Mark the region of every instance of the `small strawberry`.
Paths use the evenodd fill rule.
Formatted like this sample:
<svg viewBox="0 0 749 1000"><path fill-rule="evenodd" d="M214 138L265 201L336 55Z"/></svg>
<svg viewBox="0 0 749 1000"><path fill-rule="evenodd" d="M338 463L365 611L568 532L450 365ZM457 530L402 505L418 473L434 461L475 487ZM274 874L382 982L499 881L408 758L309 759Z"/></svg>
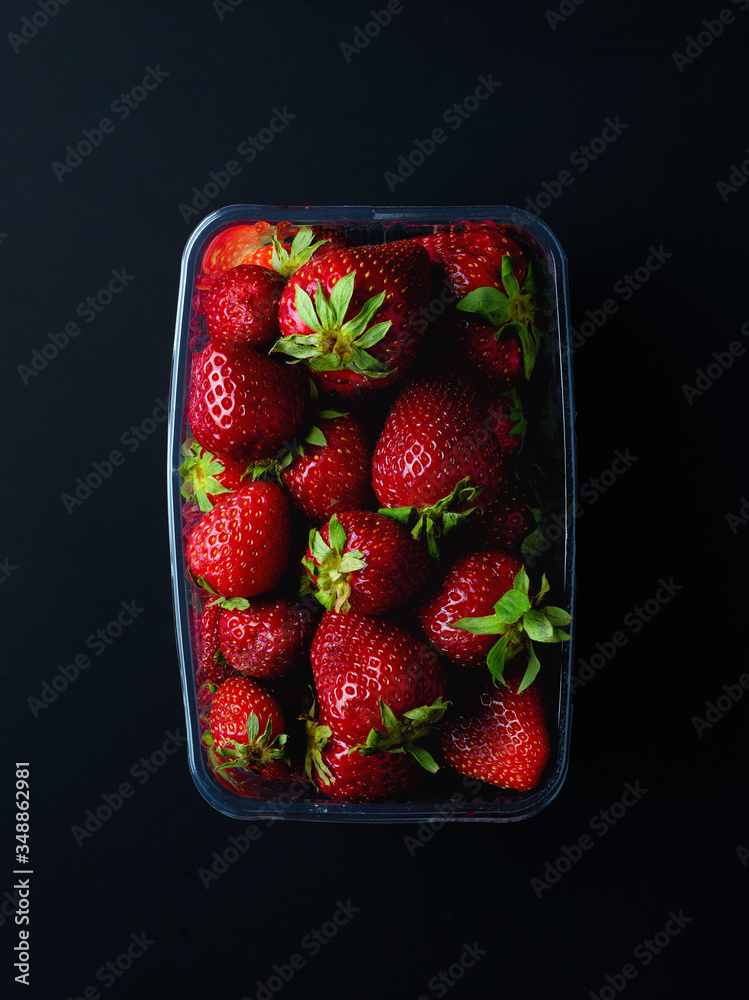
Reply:
<svg viewBox="0 0 749 1000"><path fill-rule="evenodd" d="M414 521L413 534L426 534L432 554L436 554L436 537L456 524L478 503L487 504L499 493L504 477L502 455L490 422L483 411L477 394L465 383L449 376L431 374L413 381L402 390L389 413L374 452L373 463L373 486L386 514L408 524Z"/></svg>
<svg viewBox="0 0 749 1000"><path fill-rule="evenodd" d="M187 557L190 569L199 585L224 597L253 597L274 589L282 580L288 564L291 532L289 503L283 491L273 483L249 483L228 496L202 517L194 527L187 543Z"/></svg>
<svg viewBox="0 0 749 1000"><path fill-rule="evenodd" d="M400 377L416 356L422 333L415 322L416 311L425 305L429 295L429 259L425 250L411 240L382 245L356 248L335 247L302 267L291 277L281 297L279 321L283 336L271 350L287 355L293 363L303 362L313 371L318 382L326 388L350 395L356 386L372 388L389 385Z"/></svg>
<svg viewBox="0 0 749 1000"><path fill-rule="evenodd" d="M501 636L488 651L486 661L495 682L506 683L504 676L505 665L523 650L527 655L527 665L518 690L522 692L532 683L541 667L532 642L559 643L572 637L562 629L572 621L570 614L561 608L551 606L539 607L539 603L550 589L545 574L538 594L530 598L530 582L525 568L521 566L513 581L513 585L500 596L489 614L459 618L452 623L454 628L464 630L474 636Z"/></svg>
<svg viewBox="0 0 749 1000"><path fill-rule="evenodd" d="M249 601L243 598L219 599L215 605L220 614L219 631L220 650L227 663L239 673L256 678L273 678L286 675L301 665L308 656L314 629L312 611L299 601L281 596L269 596Z"/></svg>
<svg viewBox="0 0 749 1000"><path fill-rule="evenodd" d="M505 461L521 451L527 426L521 401L515 389L511 389L503 393L492 396L487 405L487 414L498 440Z"/></svg>
<svg viewBox="0 0 749 1000"><path fill-rule="evenodd" d="M236 461L218 455L214 455L192 439L188 439L181 448L184 460L180 466L179 473L183 480L181 491L182 496L189 501L196 503L202 512L208 512L221 497L240 488L247 481L245 477L251 472L246 463Z"/></svg>
<svg viewBox="0 0 749 1000"><path fill-rule="evenodd" d="M502 788L529 791L536 787L550 757L550 742L540 692L537 686L520 691L521 670L508 675L507 686L497 686L489 682L478 697L454 714L440 736L446 762L461 773Z"/></svg>
<svg viewBox="0 0 749 1000"><path fill-rule="evenodd" d="M490 504L479 510L468 524L475 537L481 537L489 548L498 549L515 554L519 553L525 539L536 529L541 516L541 510L531 506L531 501L517 482L509 481L496 499Z"/></svg>
<svg viewBox="0 0 749 1000"><path fill-rule="evenodd" d="M490 650L496 641L495 635L475 634L454 627L454 623L462 619L494 614L494 605L513 585L513 580L522 567L521 562L513 556L492 550L473 553L458 559L446 573L435 590L420 601L417 611L417 619L424 634L431 644L455 666L473 668L485 665Z"/></svg>
<svg viewBox="0 0 749 1000"><path fill-rule="evenodd" d="M282 710L274 698L256 682L245 677L232 677L219 686L213 697L210 712L209 729L202 738L208 750L208 759L212 770L224 785L239 794L255 798L260 792L260 779L282 781L292 779L285 746L287 740Z"/></svg>
<svg viewBox="0 0 749 1000"><path fill-rule="evenodd" d="M189 420L193 435L204 448L240 462L263 458L273 454L284 441L292 437L301 419L305 403L304 384L298 372L243 345L210 345L194 356L188 410Z"/></svg>
<svg viewBox="0 0 749 1000"><path fill-rule="evenodd" d="M211 601L206 605L200 617L198 631L199 665L210 681L220 684L234 674L232 667L227 663L220 650L220 625L222 609Z"/></svg>
<svg viewBox="0 0 749 1000"><path fill-rule="evenodd" d="M368 614L382 613L410 599L420 590L433 571L433 565L423 544L413 539L405 527L387 517L368 511L341 511L319 530L310 531L308 552L302 562L308 574L308 588L326 609L339 612L356 611Z"/></svg>
<svg viewBox="0 0 749 1000"><path fill-rule="evenodd" d="M246 264L235 267L220 276L202 298L202 304L207 330L212 341L218 343L246 344L253 347L260 347L270 343L278 336L278 303L285 284L284 279L273 270L253 264Z"/></svg>
<svg viewBox="0 0 749 1000"><path fill-rule="evenodd" d="M380 752L365 756L358 750L352 751L348 745L333 735L330 727L308 720L308 748L306 762L307 775L329 799L356 802L379 802L402 793L418 782L423 774L423 770L411 754L403 752Z"/></svg>
<svg viewBox="0 0 749 1000"><path fill-rule="evenodd" d="M233 226L214 237L203 255L201 279L207 288L217 276L238 265L251 264L273 269L286 278L310 259L321 246L328 248L334 245L346 246L346 237L339 231L321 227L300 227L287 221L272 225L264 220L254 224Z"/></svg>
<svg viewBox="0 0 749 1000"><path fill-rule="evenodd" d="M434 652L398 625L382 618L350 612L343 614L326 612L316 632L311 653L314 678L321 709L321 718L337 736L351 747L362 746L370 753L403 748L430 770L436 770L435 762L417 742L430 732L445 710L446 682L443 668Z"/></svg>

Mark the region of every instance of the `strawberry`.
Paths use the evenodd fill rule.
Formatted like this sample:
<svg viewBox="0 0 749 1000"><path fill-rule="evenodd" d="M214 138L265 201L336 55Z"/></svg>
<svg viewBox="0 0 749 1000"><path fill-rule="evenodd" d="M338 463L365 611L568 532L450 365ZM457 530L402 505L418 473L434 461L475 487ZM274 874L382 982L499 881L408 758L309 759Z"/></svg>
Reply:
<svg viewBox="0 0 749 1000"><path fill-rule="evenodd" d="M364 746L368 753L405 749L429 770L437 769L435 763L417 742L430 732L445 710L447 689L444 671L435 653L400 626L382 618L351 612L341 614L325 612L312 644L311 657L316 688L321 708L321 719L337 736L351 747Z"/></svg>
<svg viewBox="0 0 749 1000"><path fill-rule="evenodd" d="M270 596L249 601L243 598L223 599L218 602L220 615L219 634L220 650L228 664L237 671L250 677L273 678L286 675L302 664L308 655L313 632L313 613L300 601L281 596Z"/></svg>
<svg viewBox="0 0 749 1000"><path fill-rule="evenodd" d="M436 553L435 537L457 524L479 501L486 505L499 493L504 477L500 448L477 395L466 383L446 375L430 374L413 381L402 390L389 413L375 449L373 460L373 486L383 508L381 512L409 524L415 520L413 534L426 533L432 555Z"/></svg>
<svg viewBox="0 0 749 1000"><path fill-rule="evenodd" d="M525 538L536 529L541 516L540 509L531 507L529 499L517 482L508 482L494 501L478 511L468 524L476 537L481 537L489 548L499 549L511 553L518 553Z"/></svg>
<svg viewBox="0 0 749 1000"><path fill-rule="evenodd" d="M541 667L532 642L559 643L572 637L561 628L571 622L571 615L560 607L538 607L539 603L550 589L545 575L543 575L540 590L534 597L530 597L530 583L526 569L522 566L513 579L512 587L499 597L489 614L459 618L452 623L454 628L467 631L473 636L501 636L488 650L486 661L495 682L506 683L504 676L505 664L522 651L526 652L527 665L518 690L522 693L533 681Z"/></svg>
<svg viewBox="0 0 749 1000"><path fill-rule="evenodd" d="M523 566L517 558L498 551L481 551L459 558L446 573L435 590L426 596L418 605L417 618L423 632L429 642L455 666L474 668L486 664L487 656L496 639L494 635L474 634L454 627L454 623L460 619L494 614L494 604L513 586L513 580Z"/></svg>
<svg viewBox="0 0 749 1000"><path fill-rule="evenodd" d="M370 388L386 386L399 379L415 357L423 331L417 330L416 311L425 305L429 295L429 259L425 250L411 240L371 247L347 248L335 247L301 267L290 279L282 295L279 310L279 322L283 336L271 349L291 357L291 364L304 361L324 387L350 395L357 386Z"/></svg>
<svg viewBox="0 0 749 1000"><path fill-rule="evenodd" d="M225 660L220 649L220 625L222 609L211 601L204 609L200 617L198 632L199 664L210 681L220 684L234 674L234 670Z"/></svg>
<svg viewBox="0 0 749 1000"><path fill-rule="evenodd" d="M415 758L408 753L386 752L364 755L356 749L353 753L348 745L333 735L330 727L308 720L308 747L306 766L308 776L329 799L357 802L376 802L393 797L407 790L421 779L423 772Z"/></svg>
<svg viewBox="0 0 749 1000"><path fill-rule="evenodd" d="M444 232L418 238L418 242L426 248L439 279L446 285L458 311L449 314L450 332L477 373L495 385L510 387L531 375L539 345L535 324L535 306L536 290L527 253L507 230L484 226L460 232Z"/></svg>
<svg viewBox="0 0 749 1000"><path fill-rule="evenodd" d="M362 424L349 414L322 410L315 422L318 434L307 437L302 455L293 456L283 472L283 482L296 504L304 514L318 524L326 520L337 510L369 509L374 506L375 498L371 483L372 448Z"/></svg>
<svg viewBox="0 0 749 1000"><path fill-rule="evenodd" d="M202 304L207 330L212 341L216 343L247 344L254 347L260 347L273 341L278 336L278 303L285 284L284 279L273 270L253 264L246 264L235 267L220 276L202 298Z"/></svg>
<svg viewBox="0 0 749 1000"><path fill-rule="evenodd" d="M321 528L310 532L307 554L302 561L309 578L309 589L326 609L339 612L356 611L368 614L382 613L408 600L419 591L433 571L433 565L424 546L413 538L402 525L382 515L367 511L342 511Z"/></svg>
<svg viewBox="0 0 749 1000"><path fill-rule="evenodd" d="M493 395L487 406L487 414L498 440L505 461L520 451L522 447L527 426L524 415L522 404L516 390L511 389L503 393Z"/></svg>
<svg viewBox="0 0 749 1000"><path fill-rule="evenodd" d="M190 569L199 585L224 597L252 597L270 591L281 582L287 567L291 536L289 503L282 489L271 483L257 482L248 484L228 496L202 517L194 527L187 543L187 557Z"/></svg>
<svg viewBox="0 0 749 1000"><path fill-rule="evenodd" d="M550 756L550 742L540 692L537 685L519 692L521 669L508 676L507 686L495 686L490 681L477 697L455 713L441 734L441 742L446 761L459 772L502 788L529 791L536 787Z"/></svg>
<svg viewBox="0 0 749 1000"><path fill-rule="evenodd" d="M266 780L290 780L292 775L287 763L285 725L282 710L274 698L256 682L245 677L232 677L219 686L213 697L210 712L209 728L202 738L207 748L209 764L222 784L241 795L256 797L260 792L259 776Z"/></svg>
<svg viewBox="0 0 749 1000"><path fill-rule="evenodd" d="M192 439L188 439L182 446L182 453L184 460L180 466L179 472L183 480L181 491L182 496L189 501L196 503L202 512L207 512L224 495L236 490L245 484L245 477L250 471L246 463L240 462L211 453Z"/></svg>
<svg viewBox="0 0 749 1000"><path fill-rule="evenodd" d="M301 418L305 403L304 386L298 372L243 345L209 345L203 351L194 356L188 409L189 421L194 436L204 448L240 462L271 456L283 441L292 437Z"/></svg>
<svg viewBox="0 0 749 1000"><path fill-rule="evenodd" d="M208 288L217 276L238 265L253 264L277 270L282 276L287 277L297 268L308 261L320 246L345 245L347 241L341 232L321 227L299 227L288 221L281 222L274 226L263 220L254 224L233 226L221 232L213 239L204 253L202 263L201 284Z"/></svg>

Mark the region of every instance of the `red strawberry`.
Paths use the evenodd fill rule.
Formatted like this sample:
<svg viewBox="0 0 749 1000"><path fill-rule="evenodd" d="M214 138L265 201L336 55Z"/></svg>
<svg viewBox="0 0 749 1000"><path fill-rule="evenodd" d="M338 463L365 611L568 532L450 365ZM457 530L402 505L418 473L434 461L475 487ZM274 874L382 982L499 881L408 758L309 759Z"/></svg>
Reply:
<svg viewBox="0 0 749 1000"><path fill-rule="evenodd" d="M234 674L232 667L225 661L220 649L220 625L222 610L219 606L211 602L204 609L201 615L198 632L199 664L210 681L220 684Z"/></svg>
<svg viewBox="0 0 749 1000"><path fill-rule="evenodd" d="M213 454L190 438L182 447L183 461L179 469L183 481L181 493L184 498L197 504L201 511L208 512L216 501L228 493L236 490L246 483L245 477L249 471L247 464Z"/></svg>
<svg viewBox="0 0 749 1000"><path fill-rule="evenodd" d="M382 613L410 599L421 589L433 571L433 564L424 545L413 538L402 525L380 514L367 511L341 511L318 531L310 531L309 549L303 562L311 582L310 588L322 605L329 610L348 612L352 610L368 614Z"/></svg>
<svg viewBox="0 0 749 1000"><path fill-rule="evenodd" d="M288 221L281 222L274 226L263 220L251 225L237 225L221 232L212 240L203 257L201 278L207 288L218 275L238 265L252 264L275 269L286 277L308 260L321 244L327 249L332 245L346 245L346 238L340 231L319 227L300 227Z"/></svg>
<svg viewBox="0 0 749 1000"><path fill-rule="evenodd" d="M237 599L223 601L220 617L220 650L229 665L241 673L252 677L273 678L286 675L299 666L308 655L313 632L313 613L300 601L281 596L256 599L252 601Z"/></svg>
<svg viewBox="0 0 749 1000"><path fill-rule="evenodd" d="M293 775L287 765L285 725L282 710L273 697L257 683L245 677L233 677L221 684L214 695L210 712L209 730L202 738L208 749L208 757L211 768L222 783L236 793L251 797L260 794L260 775L264 780L289 781Z"/></svg>
<svg viewBox="0 0 749 1000"><path fill-rule="evenodd" d="M202 299L202 306L209 335L213 342L245 344L255 347L260 347L273 341L278 336L278 303L285 284L284 279L275 271L253 264L246 264L235 267L221 275Z"/></svg>
<svg viewBox="0 0 749 1000"><path fill-rule="evenodd" d="M530 376L538 349L538 336L535 329L535 285L530 270L528 255L506 229L482 227L460 232L440 233L418 238L418 242L425 246L439 278L447 287L458 311L447 314L450 332L475 371L493 385L509 387Z"/></svg>
<svg viewBox="0 0 749 1000"><path fill-rule="evenodd" d="M401 391L388 416L374 452L373 465L373 487L384 508L392 508L391 515L405 521L417 517L414 533L426 532L433 553L435 535L450 528L477 503L487 504L499 493L503 480L502 456L490 422L483 412L478 397L468 385L448 375L427 375L412 382Z"/></svg>
<svg viewBox="0 0 749 1000"><path fill-rule="evenodd" d="M367 509L374 506L375 498L371 484L372 448L362 425L349 414L338 414L334 411L322 411L315 422L318 434L307 437L303 456L295 455L283 471L283 482L296 504L306 516L319 524L327 519L337 510ZM322 414L335 414L329 417Z"/></svg>
<svg viewBox="0 0 749 1000"><path fill-rule="evenodd" d="M300 373L243 345L209 345L194 357L188 410L190 424L194 437L208 450L239 461L263 458L273 454L284 441L292 437L301 418L305 403L304 386Z"/></svg>
<svg viewBox="0 0 749 1000"><path fill-rule="evenodd" d="M528 791L536 787L550 756L550 742L539 687L535 685L518 694L522 668L508 678L508 686L496 686L490 681L476 699L454 714L441 735L442 748L447 762L459 772L500 787Z"/></svg>
<svg viewBox="0 0 749 1000"><path fill-rule="evenodd" d="M497 551L482 551L459 558L446 573L436 589L419 602L417 618L426 637L432 645L455 665L470 668L485 666L489 651L496 641L496 635L473 634L453 626L460 619L494 614L494 605L513 585L514 578L523 565L513 556Z"/></svg>
<svg viewBox="0 0 749 1000"><path fill-rule="evenodd" d="M272 350L291 356L293 363L304 361L322 386L350 395L356 386L372 388L389 385L400 377L416 356L423 330L418 328L416 311L427 303L429 291L429 259L425 250L411 240L370 247L350 248L335 247L301 267L288 282L279 307L279 322L283 335Z"/></svg>
<svg viewBox="0 0 749 1000"><path fill-rule="evenodd" d="M329 799L357 802L375 802L396 796L417 783L423 775L423 770L411 754L382 752L364 756L356 749L352 754L348 745L333 735L329 726L308 722L308 751L306 764L308 776Z"/></svg>
<svg viewBox="0 0 749 1000"><path fill-rule="evenodd" d="M202 517L193 529L187 544L187 557L191 571L200 585L225 597L251 597L270 591L282 581L288 562L291 536L289 503L283 491L272 483L258 482L248 484L228 496Z"/></svg>
<svg viewBox="0 0 749 1000"><path fill-rule="evenodd" d="M381 618L350 612L342 614L326 612L317 630L312 646L311 657L322 719L349 747L365 743L370 749L403 746L414 754L414 741L427 734L444 711L447 688L443 669L435 653L398 625ZM377 731L378 740L372 741L372 729Z"/></svg>
<svg viewBox="0 0 749 1000"><path fill-rule="evenodd" d="M487 414L498 440L505 461L520 451L522 447L527 426L524 415L522 404L516 390L512 389L506 392L491 397L487 405Z"/></svg>
<svg viewBox="0 0 749 1000"><path fill-rule="evenodd" d="M476 537L481 537L488 547L519 554L524 539L536 529L541 513L539 509L530 507L530 501L520 486L515 482L509 482L494 501L485 508L480 509L471 519L468 526Z"/></svg>

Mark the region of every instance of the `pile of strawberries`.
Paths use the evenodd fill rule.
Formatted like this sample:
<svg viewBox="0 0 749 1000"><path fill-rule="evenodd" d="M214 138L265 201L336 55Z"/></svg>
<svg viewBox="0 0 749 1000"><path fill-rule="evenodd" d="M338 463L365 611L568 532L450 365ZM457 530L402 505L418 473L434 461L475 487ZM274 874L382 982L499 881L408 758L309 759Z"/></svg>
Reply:
<svg viewBox="0 0 749 1000"><path fill-rule="evenodd" d="M516 232L488 221L372 246L352 246L342 230L261 222L226 228L206 248L196 282L188 414L191 436L183 445L184 540L192 585L203 737L209 764L221 784L240 795L270 797L292 782L334 800L366 802L401 796L439 770L452 769L502 788L529 790L537 785L550 757L550 741L539 685L535 643L565 641L570 615L545 603L546 576L532 588L519 545L535 527L534 511L513 469L525 425L517 389L532 377L540 338L536 328L538 263Z"/></svg>

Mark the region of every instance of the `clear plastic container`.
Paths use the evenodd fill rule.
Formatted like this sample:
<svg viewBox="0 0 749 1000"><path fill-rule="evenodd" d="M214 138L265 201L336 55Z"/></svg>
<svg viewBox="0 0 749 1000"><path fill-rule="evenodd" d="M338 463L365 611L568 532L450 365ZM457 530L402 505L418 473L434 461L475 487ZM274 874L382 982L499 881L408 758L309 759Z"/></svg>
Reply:
<svg viewBox="0 0 749 1000"><path fill-rule="evenodd" d="M288 786L268 785L266 798L239 796L220 784L209 767L201 738L197 651L194 625L200 596L188 577L184 546L187 531L180 488L181 445L189 435L187 405L192 354L200 342L194 315L195 282L206 248L220 232L230 227L261 221L341 228L355 244L370 245L423 235L465 222L487 220L510 228L541 264L539 285L541 350L524 398L530 426L524 447L525 462L543 470L541 518L535 544L525 561L534 579L545 571L552 584L549 601L568 610L574 619L574 545L575 465L574 414L568 319L568 291L566 259L557 239L545 223L523 211L509 206L393 207L359 206L318 207L237 205L223 208L205 217L188 239L182 259L170 392L168 462L168 504L175 625L188 736L189 767L199 792L219 812L238 819L267 818L383 823L444 821L509 822L531 817L549 804L559 791L567 772L570 741L573 641L540 647L542 668L535 683L541 684L552 747L550 760L537 787L525 793L479 783L445 767L398 800L359 804L329 800L302 779Z"/></svg>

